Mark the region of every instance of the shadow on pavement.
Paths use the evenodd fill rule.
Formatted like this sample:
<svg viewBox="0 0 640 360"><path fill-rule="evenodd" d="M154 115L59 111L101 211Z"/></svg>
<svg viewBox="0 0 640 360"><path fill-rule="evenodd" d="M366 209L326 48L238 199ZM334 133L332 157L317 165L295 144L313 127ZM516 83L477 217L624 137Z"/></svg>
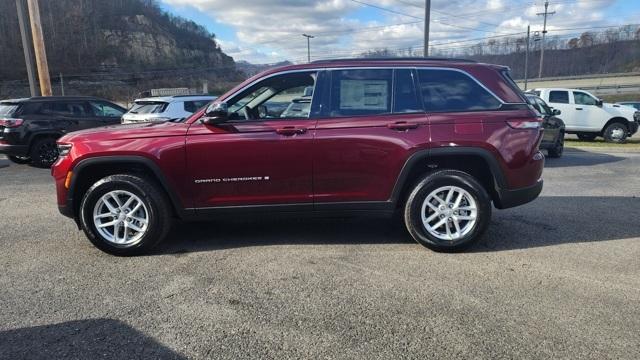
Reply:
<svg viewBox="0 0 640 360"><path fill-rule="evenodd" d="M620 216L621 212L629 214L635 209L640 209L640 198L628 197L542 197L531 203L514 209L494 210L492 222L486 234L470 251L481 252L531 248L573 243L614 240L640 237L640 226L635 226L628 216ZM178 255L191 252L207 251L254 246L287 245L388 244L415 244L398 220L345 218L341 219L276 219L270 220L263 219L252 221L217 221L209 223L184 223L176 225L165 243L160 246L156 253Z"/></svg>
<svg viewBox="0 0 640 360"><path fill-rule="evenodd" d="M92 319L86 320L72 321L56 324L0 331L0 358L7 359L122 359L142 358L165 359L182 359L186 358L120 321L111 319Z"/></svg>
<svg viewBox="0 0 640 360"><path fill-rule="evenodd" d="M574 149L566 150L561 158L555 159L547 157L545 160L545 167L548 168L568 167L577 166L588 166L612 163L621 161L627 159L624 157L617 156L604 153L586 151L573 148Z"/></svg>

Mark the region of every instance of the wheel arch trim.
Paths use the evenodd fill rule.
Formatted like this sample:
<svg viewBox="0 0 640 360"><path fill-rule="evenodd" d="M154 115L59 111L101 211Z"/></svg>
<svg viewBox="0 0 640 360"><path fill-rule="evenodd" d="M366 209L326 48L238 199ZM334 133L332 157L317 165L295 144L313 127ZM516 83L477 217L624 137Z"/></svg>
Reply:
<svg viewBox="0 0 640 360"><path fill-rule="evenodd" d="M393 188L390 201L396 203L401 200L400 196L405 186L410 179L408 178L411 171L420 161L425 160L435 159L439 157L467 155L465 156L476 156L482 158L488 165L493 178L494 189L498 194L500 189L507 189L507 182L502 169L494 155L485 149L474 147L444 147L442 148L436 148L420 150L411 155L405 162Z"/></svg>
<svg viewBox="0 0 640 360"><path fill-rule="evenodd" d="M181 218L186 217L188 212L182 204L176 192L170 185L165 176L156 162L146 157L138 155L124 155L120 156L106 156L92 157L81 160L74 166L70 169L73 173L67 196L67 205L72 209L74 217L77 217L75 204L78 199L75 199L74 192L77 187L77 181L81 178L81 174L90 166L98 164L115 164L132 163L141 165L151 171L162 188L168 194L169 200L177 215Z"/></svg>

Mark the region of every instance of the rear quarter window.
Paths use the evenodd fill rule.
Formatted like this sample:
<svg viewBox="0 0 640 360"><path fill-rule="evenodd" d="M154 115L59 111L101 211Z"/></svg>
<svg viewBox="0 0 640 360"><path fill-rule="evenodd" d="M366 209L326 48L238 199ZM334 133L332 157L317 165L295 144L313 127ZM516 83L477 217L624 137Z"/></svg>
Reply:
<svg viewBox="0 0 640 360"><path fill-rule="evenodd" d="M549 96L549 102L552 103L561 103L568 104L569 102L569 95L568 91L550 91Z"/></svg>
<svg viewBox="0 0 640 360"><path fill-rule="evenodd" d="M425 109L428 112L457 112L472 111L495 110L501 106L501 102L493 95L476 81L468 75L458 71L439 69L425 69L418 70L419 86Z"/></svg>
<svg viewBox="0 0 640 360"><path fill-rule="evenodd" d="M9 103L0 103L0 117L11 117L19 111L22 106L21 104Z"/></svg>

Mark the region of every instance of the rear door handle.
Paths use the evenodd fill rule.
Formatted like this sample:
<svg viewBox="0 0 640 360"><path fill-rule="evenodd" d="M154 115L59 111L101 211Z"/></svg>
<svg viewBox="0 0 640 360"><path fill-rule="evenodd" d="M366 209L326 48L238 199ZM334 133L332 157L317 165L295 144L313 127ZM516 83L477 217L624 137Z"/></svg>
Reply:
<svg viewBox="0 0 640 360"><path fill-rule="evenodd" d="M410 123L402 121L401 122L397 122L388 124L387 126L388 128L393 130L404 131L418 128L419 124L415 123Z"/></svg>
<svg viewBox="0 0 640 360"><path fill-rule="evenodd" d="M284 126L286 127L276 129L276 133L281 135L288 136L292 136L298 134L303 134L307 132L307 128L290 126Z"/></svg>
<svg viewBox="0 0 640 360"><path fill-rule="evenodd" d="M577 107L576 110L583 110L583 108L581 108Z"/></svg>

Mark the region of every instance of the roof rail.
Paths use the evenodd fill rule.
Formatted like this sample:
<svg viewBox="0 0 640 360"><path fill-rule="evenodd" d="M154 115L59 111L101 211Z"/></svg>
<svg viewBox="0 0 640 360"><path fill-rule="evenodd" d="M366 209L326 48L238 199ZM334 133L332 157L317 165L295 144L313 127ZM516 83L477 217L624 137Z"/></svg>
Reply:
<svg viewBox="0 0 640 360"><path fill-rule="evenodd" d="M351 62L374 61L432 61L455 62L461 62L476 63L476 60L457 58L433 57L371 57L364 57L360 58L339 58L335 59L317 60L311 62L314 63L320 63L343 62Z"/></svg>

